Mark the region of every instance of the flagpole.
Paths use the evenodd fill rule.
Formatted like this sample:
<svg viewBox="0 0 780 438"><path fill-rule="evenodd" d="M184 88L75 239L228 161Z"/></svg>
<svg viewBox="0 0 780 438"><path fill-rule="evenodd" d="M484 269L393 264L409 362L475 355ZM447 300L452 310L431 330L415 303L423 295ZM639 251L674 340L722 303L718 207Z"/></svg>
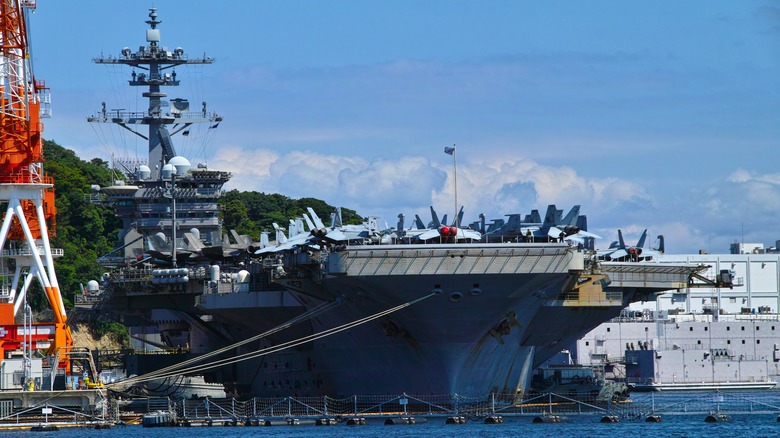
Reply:
<svg viewBox="0 0 780 438"><path fill-rule="evenodd" d="M458 210L457 187L457 173L456 156L457 150L454 143L453 148L453 155L454 177L454 192L455 208L454 212L455 216L455 224L456 228L460 229Z"/></svg>

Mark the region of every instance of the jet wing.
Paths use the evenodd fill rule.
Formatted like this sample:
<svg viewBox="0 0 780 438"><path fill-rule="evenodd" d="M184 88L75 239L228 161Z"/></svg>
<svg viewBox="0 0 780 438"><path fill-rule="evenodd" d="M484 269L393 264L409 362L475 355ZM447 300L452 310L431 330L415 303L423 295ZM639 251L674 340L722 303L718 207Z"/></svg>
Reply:
<svg viewBox="0 0 780 438"><path fill-rule="evenodd" d="M624 249L619 249L615 251L612 252L607 255L612 259L620 259L625 257L628 256L628 252Z"/></svg>
<svg viewBox="0 0 780 438"><path fill-rule="evenodd" d="M346 234L340 230L336 229L331 229L333 230L328 230L326 234L322 238L325 240L336 243L337 242L343 242L349 240Z"/></svg>
<svg viewBox="0 0 780 438"><path fill-rule="evenodd" d="M457 238L460 239L469 239L478 240L482 238L482 234L477 231L476 231L469 229L458 228L457 234Z"/></svg>
<svg viewBox="0 0 780 438"><path fill-rule="evenodd" d="M438 229L431 229L424 232L417 236L419 240L423 240L424 241L439 237L441 236Z"/></svg>

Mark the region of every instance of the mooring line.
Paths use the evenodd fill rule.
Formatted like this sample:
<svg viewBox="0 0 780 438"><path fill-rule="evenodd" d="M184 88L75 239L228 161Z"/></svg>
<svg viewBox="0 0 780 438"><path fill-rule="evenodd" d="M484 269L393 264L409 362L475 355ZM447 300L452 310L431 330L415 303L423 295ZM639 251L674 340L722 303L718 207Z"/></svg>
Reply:
<svg viewBox="0 0 780 438"><path fill-rule="evenodd" d="M153 374L159 374L172 373L167 375L177 375L181 373L173 373L183 367L197 363L209 358L220 354L278 332L288 328L298 323L309 319L332 308L336 305L340 304L340 301L333 301L324 303L305 313L297 316L284 323L277 326L267 331L238 342L222 348L176 364L139 376L114 382L105 386L111 386L115 384L127 383L133 379L146 376Z"/></svg>
<svg viewBox="0 0 780 438"><path fill-rule="evenodd" d="M167 371L160 370L114 383L108 386L120 384L136 383L187 373L194 373L259 357L270 354L320 339L363 324L392 313L436 295L434 292L424 296L408 302L357 320L307 336L253 352L243 354L232 358L228 358L187 368L182 369L177 366L175 374ZM227 346L223 351L232 348Z"/></svg>

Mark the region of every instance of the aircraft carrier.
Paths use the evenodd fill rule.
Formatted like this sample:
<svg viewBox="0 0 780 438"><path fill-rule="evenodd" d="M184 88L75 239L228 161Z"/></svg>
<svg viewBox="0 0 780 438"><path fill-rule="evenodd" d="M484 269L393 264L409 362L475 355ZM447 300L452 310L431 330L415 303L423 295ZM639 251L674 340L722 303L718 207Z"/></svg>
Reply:
<svg viewBox="0 0 780 438"><path fill-rule="evenodd" d="M200 124L215 127L222 118L203 107L191 112L187 99L168 99L163 87L177 87L181 78L174 68L186 64L211 64L213 58L189 58L180 47L171 51L162 45L157 10L150 10L145 44L135 51L125 47L117 56L99 57L95 63L132 66L129 85L143 88L150 107L145 111L108 110L105 105L88 121L116 125L149 140L149 161L119 161L121 173L114 185L95 189L95 201L113 205L124 225L116 251L100 259L108 271L77 299L79 308L118 315L145 348L173 351L167 359L158 354L150 361L139 354L129 372L141 373L176 363L196 364L167 374L203 375L207 381L222 384L228 394L256 396L386 394L453 394L483 396L493 393L523 394L530 382L532 369L604 321L618 315L627 304L665 290L684 287L702 267L694 264L664 265L636 263L599 264L589 251L585 218L576 206L566 217L552 205L543 220L536 210L524 218L515 214L486 226L484 220L463 228L461 212L451 224L433 214L429 225L416 218L415 227L406 229L402 219L394 230L380 230L374 217L362 225L342 225L336 211L327 227L313 210L291 220L286 230L277 226L275 241L222 232L217 201L231 174L191 164L176 152L173 139Z"/></svg>

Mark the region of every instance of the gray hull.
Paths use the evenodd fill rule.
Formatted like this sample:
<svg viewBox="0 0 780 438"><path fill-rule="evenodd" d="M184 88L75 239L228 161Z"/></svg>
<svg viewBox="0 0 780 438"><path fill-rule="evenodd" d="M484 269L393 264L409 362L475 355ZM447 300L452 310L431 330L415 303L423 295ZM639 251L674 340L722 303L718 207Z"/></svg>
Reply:
<svg viewBox="0 0 780 438"><path fill-rule="evenodd" d="M289 331L268 337L271 346L355 321L428 295L432 296L401 310L350 329L283 352L253 360L235 370L236 391L264 395L302 394L334 396L371 393L456 394L482 396L491 393L517 393L527 386L534 357L534 346L526 342L540 328L529 324L551 298L560 294L571 268L581 267L581 257L563 245L556 249L540 246L522 257L505 248L495 248L472 245L457 265L447 252L454 248L450 245L441 252L421 258L417 255L404 262L402 252L408 256L409 247L383 250L381 262L375 263L374 254L355 252L331 265L332 274L320 279L280 280L289 290L268 302L278 302L284 294L290 304L284 311L295 313L310 310L333 297L339 297L340 304ZM277 307L258 307L259 297L269 292L249 292L240 294L206 295L201 299L202 307L220 320L230 320L256 334L281 321ZM422 260L433 272L409 274L410 266Z"/></svg>

